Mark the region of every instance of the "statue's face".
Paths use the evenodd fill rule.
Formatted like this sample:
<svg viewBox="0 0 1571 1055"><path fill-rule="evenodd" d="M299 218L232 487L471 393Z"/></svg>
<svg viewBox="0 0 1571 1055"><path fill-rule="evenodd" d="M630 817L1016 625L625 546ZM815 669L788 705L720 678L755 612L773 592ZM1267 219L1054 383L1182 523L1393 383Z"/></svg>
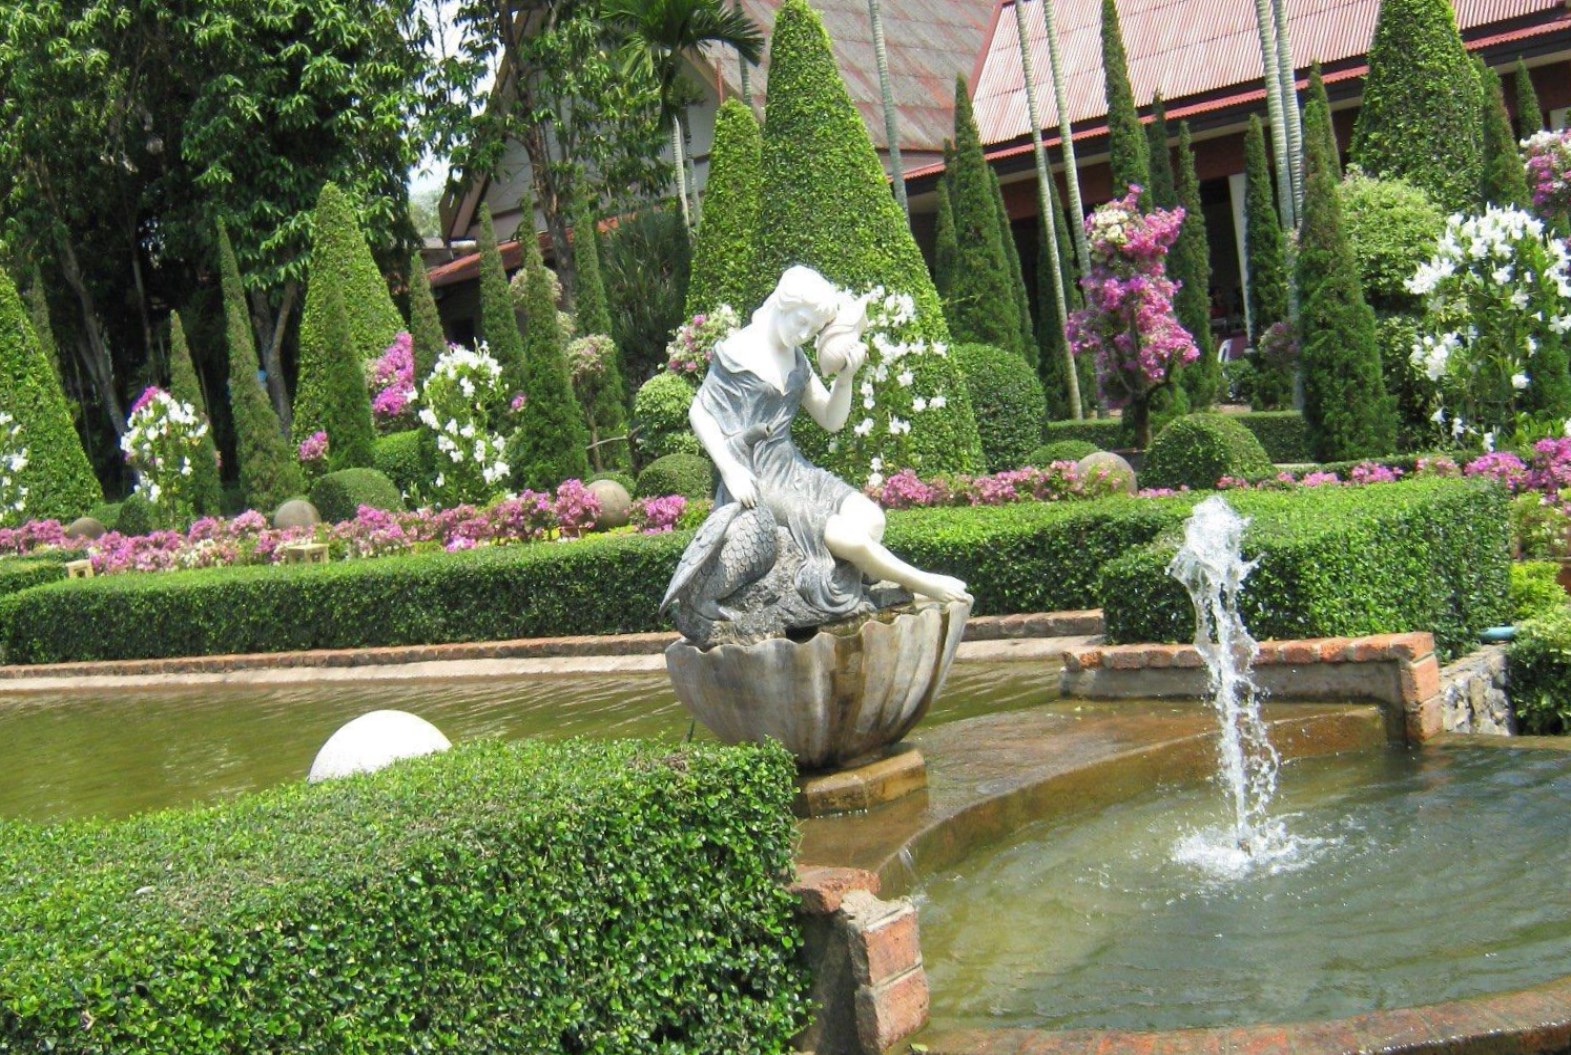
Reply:
<svg viewBox="0 0 1571 1055"><path fill-rule="evenodd" d="M804 344L822 328L823 322L809 306L799 305L777 313L776 331L781 343L787 347L796 347Z"/></svg>

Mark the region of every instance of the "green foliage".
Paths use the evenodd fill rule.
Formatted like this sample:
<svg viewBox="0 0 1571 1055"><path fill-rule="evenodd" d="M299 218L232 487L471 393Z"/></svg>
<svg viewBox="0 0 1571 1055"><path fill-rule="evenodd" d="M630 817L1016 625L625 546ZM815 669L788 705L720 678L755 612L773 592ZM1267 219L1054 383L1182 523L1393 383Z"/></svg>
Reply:
<svg viewBox="0 0 1571 1055"><path fill-rule="evenodd" d="M1051 280L1051 259L1044 222L1038 231L1037 285L1038 323L1036 329L1039 348L1038 367L1046 401L1046 414L1049 421L1071 419L1068 385L1068 370L1076 371L1083 413L1088 415L1095 402L1096 384L1094 356L1069 357L1055 292ZM1060 273L1062 277L1066 307L1071 313L1083 304L1068 217L1059 206L1055 180L1049 180L1049 202L1053 212Z"/></svg>
<svg viewBox="0 0 1571 1055"><path fill-rule="evenodd" d="M1529 620L1549 615L1566 607L1568 601L1567 592L1558 582L1559 564L1553 561L1531 560L1527 561L1513 561L1510 567L1510 593L1511 623L1519 625Z"/></svg>
<svg viewBox="0 0 1571 1055"><path fill-rule="evenodd" d="M1129 80L1127 62L1115 0L1102 0L1101 34L1112 185L1112 197L1121 198L1132 185L1145 188L1147 193L1142 194L1142 204L1148 203L1151 178L1147 139L1138 116L1137 106Z"/></svg>
<svg viewBox="0 0 1571 1055"><path fill-rule="evenodd" d="M1252 432L1273 463L1301 463L1313 460L1306 427L1302 415L1295 411L1266 411L1231 416L1230 420L1237 422Z"/></svg>
<svg viewBox="0 0 1571 1055"><path fill-rule="evenodd" d="M1377 333L1385 388L1393 401L1397 418L1397 450L1417 450L1436 447L1451 442L1449 430L1436 423L1432 418L1437 405L1437 387L1427 377L1422 368L1413 364L1410 352L1419 339L1420 315L1403 312L1389 312L1377 316Z"/></svg>
<svg viewBox="0 0 1571 1055"><path fill-rule="evenodd" d="M579 334L611 336L612 328L610 311L600 267L597 231L594 217L587 208L581 208L575 216L573 249L576 280L574 310Z"/></svg>
<svg viewBox="0 0 1571 1055"><path fill-rule="evenodd" d="M85 515L96 520L108 530L114 530L119 518L123 503L118 502L101 502L91 507Z"/></svg>
<svg viewBox="0 0 1571 1055"><path fill-rule="evenodd" d="M445 334L423 261L418 252L412 256L410 264L411 289L410 294L410 329L415 367L414 379L417 387L428 377L437 360L447 349Z"/></svg>
<svg viewBox="0 0 1571 1055"><path fill-rule="evenodd" d="M304 490L302 474L260 378L257 357L243 287L227 232L221 224L218 231L219 260L229 355L229 395L236 440L239 481L247 506L270 515L280 504Z"/></svg>
<svg viewBox="0 0 1571 1055"><path fill-rule="evenodd" d="M1477 206L1482 166L1479 83L1457 29L1450 0L1383 0L1368 56L1369 68L1352 142L1351 159L1373 177L1402 177L1431 195L1444 211L1473 211ZM1310 148L1306 113L1306 152Z"/></svg>
<svg viewBox="0 0 1571 1055"><path fill-rule="evenodd" d="M601 373L574 385L594 446L589 457L596 467L629 467L631 463L630 443L624 437L628 434L627 394L620 353L612 350ZM587 210L581 210L575 222L576 316L580 333L587 335L601 335L609 339L612 328L610 312L599 264L599 255L594 222Z"/></svg>
<svg viewBox="0 0 1571 1055"><path fill-rule="evenodd" d="M987 170L994 200L1001 247L1004 253L1015 310L1018 316L1020 353L1035 371L1038 364L1038 350L1031 314L1029 297L1024 282L1022 267L1014 237L1012 223L1009 217L996 170L989 166Z"/></svg>
<svg viewBox="0 0 1571 1055"><path fill-rule="evenodd" d="M1333 122L1329 119L1318 129L1326 148L1325 154L1328 171L1332 172L1339 182L1343 177L1340 149ZM1311 67L1308 89L1302 107L1305 111L1310 104L1318 102L1329 116L1331 111L1328 93L1325 87L1319 62L1315 62ZM1307 156L1307 145L1304 154Z"/></svg>
<svg viewBox="0 0 1571 1055"><path fill-rule="evenodd" d="M518 418L518 426L508 441L507 457L516 487L552 491L565 479L587 476L589 467L586 451L588 441L583 414L574 395L564 355L564 339L558 323L550 273L546 272L536 239L524 237L524 267L526 272L525 335L520 389L527 394L528 400ZM525 196L524 215L533 215L533 206Z"/></svg>
<svg viewBox="0 0 1571 1055"><path fill-rule="evenodd" d="M1230 493L1229 502L1251 522L1243 538L1244 556L1259 562L1240 594L1240 612L1251 633L1261 640L1355 635L1405 631L1431 631L1444 656L1470 650L1482 629L1505 621L1510 557L1505 494L1493 484L1475 480L1421 479L1394 484ZM1156 544L1133 551L1104 566L1097 593L1105 614L1109 642L1187 641L1193 638L1194 612L1186 593L1166 572L1180 536L1175 531Z"/></svg>
<svg viewBox="0 0 1571 1055"><path fill-rule="evenodd" d="M602 480L608 480L618 483L627 491L630 496L634 494L636 487L636 480L632 475L624 471L613 470L593 473L583 482L590 483Z"/></svg>
<svg viewBox="0 0 1571 1055"><path fill-rule="evenodd" d="M1344 232L1337 181L1330 168L1325 137L1330 115L1322 103L1312 101L1305 115L1305 196L1297 265L1300 302L1301 356L1304 384L1304 415L1317 458L1324 461L1391 454L1395 444L1395 423L1392 403L1384 389L1374 315L1363 299L1357 263ZM1385 0L1388 6L1406 0Z"/></svg>
<svg viewBox="0 0 1571 1055"><path fill-rule="evenodd" d="M497 242L489 206L483 203L480 209L480 229L478 243L480 277L479 288L480 307L479 336L502 368L503 383L508 392L527 391L524 382L524 342L515 313L504 266ZM526 250L531 245L538 251L531 220L521 226L518 235ZM526 197L523 207L526 216L533 216L532 201ZM550 311L554 319L554 303Z"/></svg>
<svg viewBox="0 0 1571 1055"><path fill-rule="evenodd" d="M1531 208L1532 198L1528 189L1524 164L1506 107L1501 80L1498 74L1476 55L1474 59L1479 80L1482 136L1482 174L1478 200L1485 205L1492 204L1505 207Z"/></svg>
<svg viewBox="0 0 1571 1055"><path fill-rule="evenodd" d="M1224 475L1239 478L1272 470L1272 460L1252 431L1231 417L1215 414L1195 414L1174 419L1156 437L1147 451L1140 482L1147 487L1168 488L1213 489Z"/></svg>
<svg viewBox="0 0 1571 1055"><path fill-rule="evenodd" d="M1192 337L1200 353L1199 358L1179 371L1179 379L1192 409L1204 409L1216 401L1221 381L1221 365L1210 330L1210 257L1204 216L1189 129L1187 122L1180 125L1176 185L1177 202L1185 209L1185 218L1169 257L1169 276L1180 284L1173 300L1176 319Z"/></svg>
<svg viewBox="0 0 1571 1055"><path fill-rule="evenodd" d="M1535 133L1545 129L1544 112L1537 97L1531 77L1524 60L1519 57L1514 70L1516 105L1516 124L1519 139L1529 138Z"/></svg>
<svg viewBox="0 0 1571 1055"><path fill-rule="evenodd" d="M354 340L351 314L340 285L331 281L320 281L312 285L301 323L299 357L299 384L294 403L291 440L297 446L320 430L328 434L328 464L332 469L363 468L372 465L375 432L365 374L363 348Z"/></svg>
<svg viewBox="0 0 1571 1055"><path fill-rule="evenodd" d="M67 578L67 573L61 561L46 559L24 559L8 558L0 561L0 596L4 596L37 586ZM78 556L78 552L71 552L72 558Z"/></svg>
<svg viewBox="0 0 1571 1055"><path fill-rule="evenodd" d="M729 304L745 319L756 304L750 300L754 280L762 169L762 132L750 106L739 100L727 99L717 110L708 179L704 195L702 220L694 242L691 277L687 292L685 314L689 317Z"/></svg>
<svg viewBox="0 0 1571 1055"><path fill-rule="evenodd" d="M601 265L612 316L612 334L621 355L626 382L633 385L651 376L666 363L665 344L683 320L684 303L689 283L691 248L681 216L668 209L642 208L635 217L620 222L607 238Z"/></svg>
<svg viewBox="0 0 1571 1055"><path fill-rule="evenodd" d="M28 453L28 463L19 475L21 485L27 488L24 516L29 519L57 519L68 523L102 500L103 493L85 454L59 380L36 336L23 303L9 275L0 268L0 410L10 414L21 429L20 438Z"/></svg>
<svg viewBox="0 0 1571 1055"><path fill-rule="evenodd" d="M36 269L24 297L27 305L30 322L41 349L50 363L58 382L64 386L64 376L58 346L54 336L47 296L40 273ZM72 411L75 417L80 411L73 405Z"/></svg>
<svg viewBox="0 0 1571 1055"><path fill-rule="evenodd" d="M715 494L715 468L709 459L700 454L674 453L655 459L638 474L632 493L637 498L649 498L675 494L694 500L709 499Z"/></svg>
<svg viewBox="0 0 1571 1055"><path fill-rule="evenodd" d="M999 216L1000 205L994 192L990 168L985 160L964 77L956 78L954 112L954 174L947 179L957 249L943 310L952 336L958 342L995 345L1020 355L1020 329L1007 259L1001 240Z"/></svg>
<svg viewBox="0 0 1571 1055"><path fill-rule="evenodd" d="M192 494L194 510L197 515L221 515L221 488L218 457L205 398L197 377L180 314L176 312L170 316L170 393L174 398L195 408L208 422L209 428L203 439L199 455L193 459L193 477Z"/></svg>
<svg viewBox="0 0 1571 1055"><path fill-rule="evenodd" d="M338 523L354 519L361 505L385 511L402 511L404 506L399 489L387 475L375 469L352 468L327 473L315 482L310 491L310 500L325 522Z"/></svg>
<svg viewBox="0 0 1571 1055"><path fill-rule="evenodd" d="M673 453L700 454L701 448L687 419L696 391L694 385L680 375L662 372L651 378L640 387L635 396L633 410L636 444L641 460L646 462Z"/></svg>
<svg viewBox="0 0 1571 1055"><path fill-rule="evenodd" d="M969 390L988 470L994 472L1023 467L1041 442L1044 398L1040 383L1031 365L1013 353L993 346L977 344L958 344L950 349L959 365Z"/></svg>
<svg viewBox="0 0 1571 1055"><path fill-rule="evenodd" d="M1408 291L1403 283L1412 278L1420 265L1430 260L1447 218L1424 191L1401 179L1373 179L1355 170L1339 186L1344 231L1357 263L1366 302L1379 311L1415 312L1422 309L1422 298Z"/></svg>
<svg viewBox="0 0 1571 1055"><path fill-rule="evenodd" d="M1285 249L1280 217L1275 204L1272 178L1268 165L1263 129L1258 116L1252 114L1245 140L1246 199L1245 206L1245 249L1248 270L1251 336L1253 342L1273 323L1286 321L1288 317L1288 294Z"/></svg>
<svg viewBox="0 0 1571 1055"><path fill-rule="evenodd" d="M515 1051L765 1053L784 1051L806 1017L800 934L788 888L796 830L790 814L794 766L779 746L659 745L634 741L500 742L491 739L396 765L378 773L310 785L298 782L207 809L58 827L8 825L0 862L10 880L0 895L0 954L6 963L0 1048L79 1055L107 1051L365 1053Z"/></svg>
<svg viewBox="0 0 1571 1055"><path fill-rule="evenodd" d="M1165 111L1165 104L1159 91L1153 96L1151 120L1144 126L1147 137L1147 153L1150 172L1149 201L1154 207L1168 209L1181 204L1179 197L1172 158L1168 144L1169 132Z"/></svg>
<svg viewBox="0 0 1571 1055"><path fill-rule="evenodd" d="M381 355L404 325L358 222L359 207L331 180L322 186L311 226L312 242L306 300L301 322L302 340L312 316L313 301L319 301L325 286L337 286L348 322L348 336L353 357L360 362L369 362Z"/></svg>
<svg viewBox="0 0 1571 1055"><path fill-rule="evenodd" d="M1064 439L1041 445L1035 449L1025 462L1026 465L1042 468L1046 468L1059 461L1067 461L1076 462L1088 455L1097 452L1099 448L1088 440Z"/></svg>
<svg viewBox="0 0 1571 1055"><path fill-rule="evenodd" d="M1563 735L1571 731L1571 611L1562 604L1559 608L1519 625L1514 639L1507 650L1507 677L1519 732L1538 735Z"/></svg>
<svg viewBox="0 0 1571 1055"><path fill-rule="evenodd" d="M1098 450L1114 450L1120 446L1122 427L1119 419L1107 418L1096 419L1086 418L1081 420L1049 421L1043 426L1044 442L1049 443L1069 439L1082 440L1096 445Z"/></svg>
<svg viewBox="0 0 1571 1055"><path fill-rule="evenodd" d="M136 536L145 535L162 527L171 526L162 523L155 506L142 495L133 493L120 503L117 518L111 523L106 523L105 526L126 536Z"/></svg>
<svg viewBox="0 0 1571 1055"><path fill-rule="evenodd" d="M417 428L379 436L373 445L373 467L389 478L401 493L415 494L434 477L430 455L435 453L425 447L423 430Z"/></svg>
<svg viewBox="0 0 1571 1055"><path fill-rule="evenodd" d="M937 293L946 303L951 295L959 249L953 211L950 201L949 186L950 180L947 173L937 184L937 201L935 221L935 243L932 276Z"/></svg>

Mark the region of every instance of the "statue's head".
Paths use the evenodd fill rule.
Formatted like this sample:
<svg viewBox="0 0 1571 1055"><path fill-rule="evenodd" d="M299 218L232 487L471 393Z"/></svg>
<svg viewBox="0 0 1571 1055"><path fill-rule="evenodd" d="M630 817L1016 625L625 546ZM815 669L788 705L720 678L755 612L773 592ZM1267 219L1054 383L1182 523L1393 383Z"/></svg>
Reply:
<svg viewBox="0 0 1571 1055"><path fill-rule="evenodd" d="M770 314L776 335L787 348L800 346L819 333L836 315L840 307L840 291L813 269L799 265L787 269L760 310L760 314Z"/></svg>

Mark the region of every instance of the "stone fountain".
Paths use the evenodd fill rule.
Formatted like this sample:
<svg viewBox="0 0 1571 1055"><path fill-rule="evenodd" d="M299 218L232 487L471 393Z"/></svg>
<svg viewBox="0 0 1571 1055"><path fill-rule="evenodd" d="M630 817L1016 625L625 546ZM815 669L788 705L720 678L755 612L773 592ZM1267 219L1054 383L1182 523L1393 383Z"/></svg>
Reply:
<svg viewBox="0 0 1571 1055"><path fill-rule="evenodd" d="M801 410L832 433L843 428L849 415L855 375L865 359L865 306L805 267L792 267L747 325L721 341L690 413L691 426L721 475L714 509L686 551L661 606L685 637L667 650L667 664L677 697L726 743L778 739L792 752L804 774L799 810L812 814L864 807L925 785L925 770L918 752L895 748L937 697L961 638L972 603L963 581L914 568L883 548L884 513L855 488L804 459L791 440L791 424ZM827 383L815 373L801 346L813 339Z"/></svg>

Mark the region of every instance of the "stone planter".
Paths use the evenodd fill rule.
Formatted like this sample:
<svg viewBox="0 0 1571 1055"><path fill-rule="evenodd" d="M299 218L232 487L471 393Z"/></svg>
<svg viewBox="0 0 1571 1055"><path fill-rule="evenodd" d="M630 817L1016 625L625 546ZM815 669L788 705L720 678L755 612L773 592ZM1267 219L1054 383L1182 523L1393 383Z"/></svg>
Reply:
<svg viewBox="0 0 1571 1055"><path fill-rule="evenodd" d="M811 770L838 767L866 758L900 739L919 721L941 689L971 609L967 602L944 605L931 604L887 610L853 625L823 629L803 643L777 637L751 645L720 645L705 651L679 640L666 650L667 665L677 697L726 744L777 738L792 752L801 768Z"/></svg>

